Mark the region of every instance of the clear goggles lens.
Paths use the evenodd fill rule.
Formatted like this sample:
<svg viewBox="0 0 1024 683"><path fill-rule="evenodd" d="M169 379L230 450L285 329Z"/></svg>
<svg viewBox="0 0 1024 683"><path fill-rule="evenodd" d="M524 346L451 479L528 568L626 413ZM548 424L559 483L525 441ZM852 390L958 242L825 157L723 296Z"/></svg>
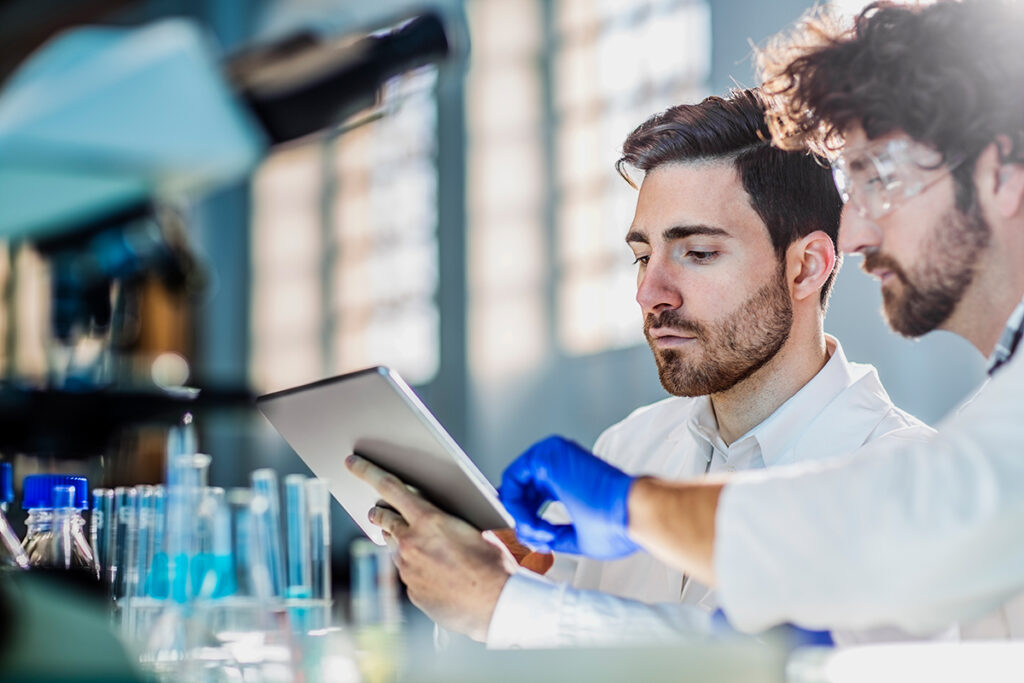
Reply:
<svg viewBox="0 0 1024 683"><path fill-rule="evenodd" d="M921 192L954 169L956 164L942 164L941 154L923 145L904 139L895 139L844 152L832 164L833 177L838 191L844 203L849 205L863 217L874 219L882 217Z"/></svg>

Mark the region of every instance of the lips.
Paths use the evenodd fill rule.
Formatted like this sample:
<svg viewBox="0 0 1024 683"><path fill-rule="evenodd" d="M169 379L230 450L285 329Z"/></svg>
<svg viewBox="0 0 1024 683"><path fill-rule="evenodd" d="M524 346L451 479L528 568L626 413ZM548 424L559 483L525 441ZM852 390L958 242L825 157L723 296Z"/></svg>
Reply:
<svg viewBox="0 0 1024 683"><path fill-rule="evenodd" d="M695 341L696 337L690 333L687 333L665 329L652 329L648 333L652 343L658 346L671 346L682 345L690 342Z"/></svg>

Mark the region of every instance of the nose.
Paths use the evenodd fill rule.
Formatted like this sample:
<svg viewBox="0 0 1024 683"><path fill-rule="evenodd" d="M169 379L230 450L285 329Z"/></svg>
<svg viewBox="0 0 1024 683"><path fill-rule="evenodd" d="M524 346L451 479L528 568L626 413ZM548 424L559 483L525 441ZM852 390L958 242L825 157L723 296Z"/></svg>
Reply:
<svg viewBox="0 0 1024 683"><path fill-rule="evenodd" d="M848 203L842 209L840 228L838 238L838 245L840 250L845 253L856 253L876 249L880 246L882 239L882 231L878 224L870 219L863 216Z"/></svg>
<svg viewBox="0 0 1024 683"><path fill-rule="evenodd" d="M678 281L673 274L672 264L661 261L652 256L646 267L641 270L638 276L636 300L640 306L645 317L652 313L656 314L668 309L675 309L681 307L683 300Z"/></svg>

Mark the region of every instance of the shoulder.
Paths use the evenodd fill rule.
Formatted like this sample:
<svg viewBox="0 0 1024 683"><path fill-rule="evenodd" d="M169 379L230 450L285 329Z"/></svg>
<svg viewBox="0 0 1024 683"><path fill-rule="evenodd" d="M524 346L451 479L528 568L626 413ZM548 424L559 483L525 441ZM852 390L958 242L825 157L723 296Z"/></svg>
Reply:
<svg viewBox="0 0 1024 683"><path fill-rule="evenodd" d="M797 443L792 454L793 461L812 460L855 452L870 442L882 439L893 439L923 441L932 438L934 430L911 414L897 407L889 397L872 366L850 363L851 382L823 408Z"/></svg>
<svg viewBox="0 0 1024 683"><path fill-rule="evenodd" d="M677 424L679 420L689 419L696 407L698 399L686 397L670 397L635 409L625 418L607 428L599 437L598 441L617 434L669 423Z"/></svg>
<svg viewBox="0 0 1024 683"><path fill-rule="evenodd" d="M905 439L928 439L935 433L934 429L910 413L895 405L882 384L875 368L871 364L851 364L851 369L857 378L844 392L848 401L853 404L862 405L867 413L867 422L871 423L871 414L878 418L873 427L865 436L864 443L880 438L887 437Z"/></svg>
<svg viewBox="0 0 1024 683"><path fill-rule="evenodd" d="M594 446L594 453L606 459L611 459L610 454L619 454L664 438L671 432L690 420L701 399L684 397L671 397L637 408L624 419L606 429L598 438Z"/></svg>

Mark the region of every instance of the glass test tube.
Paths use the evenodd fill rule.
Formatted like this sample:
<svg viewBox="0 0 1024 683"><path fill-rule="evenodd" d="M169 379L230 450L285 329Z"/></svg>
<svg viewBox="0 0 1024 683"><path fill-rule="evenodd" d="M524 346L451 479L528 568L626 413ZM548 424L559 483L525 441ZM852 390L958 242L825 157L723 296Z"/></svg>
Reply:
<svg viewBox="0 0 1024 683"><path fill-rule="evenodd" d="M254 571L252 562L258 555L252 539L250 510L254 494L250 488L230 488L226 494L229 518L230 551L232 560L234 594L246 597L258 596L252 576Z"/></svg>
<svg viewBox="0 0 1024 683"><path fill-rule="evenodd" d="M109 587L111 580L108 568L110 561L108 554L112 535L111 530L114 490L105 488L98 488L93 490L93 501L90 519L90 539L96 564L102 581Z"/></svg>
<svg viewBox="0 0 1024 683"><path fill-rule="evenodd" d="M311 598L311 565L309 527L309 517L307 505L305 483L307 478L299 474L290 474L284 478L287 543L287 589L286 596L290 598Z"/></svg>
<svg viewBox="0 0 1024 683"><path fill-rule="evenodd" d="M116 487L115 492L115 556L113 569L114 585L113 595L115 600L119 600L129 596L129 586L135 583L136 579L133 575L137 543L136 510L137 490L133 487Z"/></svg>
<svg viewBox="0 0 1024 683"><path fill-rule="evenodd" d="M326 479L311 478L305 482L309 523L309 543L311 562L311 598L330 601L332 596L331 575L330 495Z"/></svg>
<svg viewBox="0 0 1024 683"><path fill-rule="evenodd" d="M136 528L136 536L135 551L132 559L133 565L129 575L129 583L125 594L130 598L146 596L146 583L152 562L154 550L153 541L155 487L147 485L136 486L137 494L135 500L135 507L133 515Z"/></svg>
<svg viewBox="0 0 1024 683"><path fill-rule="evenodd" d="M194 596L197 587L192 584L189 568L190 562L199 552L195 515L205 488L211 457L204 454L195 453L190 455L177 455L169 465L167 492L167 520L166 543L168 559L168 576L170 595L177 603L184 603Z"/></svg>
<svg viewBox="0 0 1024 683"><path fill-rule="evenodd" d="M272 469L264 468L253 471L251 475L254 497L252 507L252 521L254 534L265 559L269 583L272 595L280 597L284 595L284 564L281 540L280 507L277 475Z"/></svg>
<svg viewBox="0 0 1024 683"><path fill-rule="evenodd" d="M353 621L357 627L377 626L396 627L401 623L401 610L396 572L387 548L378 546L368 539L360 538L353 541L350 548L352 563L351 590Z"/></svg>
<svg viewBox="0 0 1024 683"><path fill-rule="evenodd" d="M146 577L144 581L143 592L148 597L163 599L168 596L168 557L166 543L167 516L166 511L166 487L162 485L153 486L151 506L152 514L151 546L152 552Z"/></svg>
<svg viewBox="0 0 1024 683"><path fill-rule="evenodd" d="M217 487L213 490L214 506L212 524L211 550L213 563L217 578L213 597L220 598L236 594L237 590L233 564L233 554L231 528L231 515L224 488Z"/></svg>
<svg viewBox="0 0 1024 683"><path fill-rule="evenodd" d="M216 598L223 591L220 566L223 561L218 559L218 555L223 556L228 553L220 536L223 532L223 516L226 512L225 505L225 490L220 487L203 487L195 517L196 551L190 562L194 595L203 598Z"/></svg>

